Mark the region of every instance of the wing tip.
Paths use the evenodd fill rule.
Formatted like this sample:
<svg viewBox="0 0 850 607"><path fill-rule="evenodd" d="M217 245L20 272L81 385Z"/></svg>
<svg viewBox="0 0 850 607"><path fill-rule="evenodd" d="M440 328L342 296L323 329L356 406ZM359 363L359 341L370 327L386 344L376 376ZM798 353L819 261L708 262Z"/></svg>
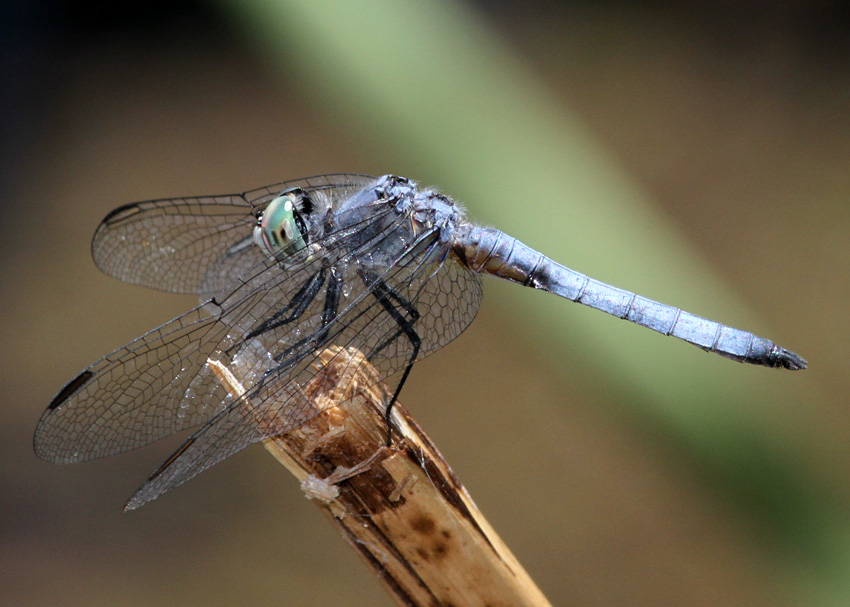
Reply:
<svg viewBox="0 0 850 607"><path fill-rule="evenodd" d="M51 446L53 436L47 433L47 423L56 411L69 401L94 375L93 371L86 369L64 386L53 398L42 415L37 425L33 438L33 448L37 458L50 463L72 463L80 460L74 457L68 457L62 450Z"/></svg>

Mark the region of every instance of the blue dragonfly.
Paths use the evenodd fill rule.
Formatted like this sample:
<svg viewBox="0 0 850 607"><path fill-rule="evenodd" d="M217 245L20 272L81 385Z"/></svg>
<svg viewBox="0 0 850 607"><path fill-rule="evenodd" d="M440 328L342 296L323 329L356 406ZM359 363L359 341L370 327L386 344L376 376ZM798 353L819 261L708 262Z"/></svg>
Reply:
<svg viewBox="0 0 850 607"><path fill-rule="evenodd" d="M91 250L100 270L123 281L171 292L199 294L199 306L142 336L91 365L60 390L39 420L34 439L36 455L49 462L72 463L119 454L192 428L195 433L131 496L127 509L139 507L253 443L299 427L318 413L304 389L316 372L318 354L331 346L358 349L390 384L388 415L414 363L456 338L475 318L482 296L481 274L488 274L581 303L739 362L796 370L806 368L806 360L768 340L602 283L565 267L498 230L474 225L451 199L433 189L423 188L403 177L332 174L279 183L242 194L156 200L125 205L108 214L95 233ZM238 378L245 390L235 395L214 371L223 365Z"/></svg>

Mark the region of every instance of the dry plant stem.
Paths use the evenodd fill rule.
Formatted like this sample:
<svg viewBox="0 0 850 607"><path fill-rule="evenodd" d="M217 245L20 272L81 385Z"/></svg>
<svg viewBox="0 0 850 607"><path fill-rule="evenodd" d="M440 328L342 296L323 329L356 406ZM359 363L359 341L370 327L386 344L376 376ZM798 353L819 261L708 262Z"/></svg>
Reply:
<svg viewBox="0 0 850 607"><path fill-rule="evenodd" d="M393 407L393 445L386 447L386 425L383 409L389 394L375 371L358 351L329 348L321 356L324 365L305 389L320 414L294 431L265 441L266 448L300 480L308 498L312 498L375 573L398 605L471 607L484 606L546 606L550 604L484 518L433 443L400 405ZM215 371L224 382L237 381L225 369ZM238 381L232 391L239 391Z"/></svg>

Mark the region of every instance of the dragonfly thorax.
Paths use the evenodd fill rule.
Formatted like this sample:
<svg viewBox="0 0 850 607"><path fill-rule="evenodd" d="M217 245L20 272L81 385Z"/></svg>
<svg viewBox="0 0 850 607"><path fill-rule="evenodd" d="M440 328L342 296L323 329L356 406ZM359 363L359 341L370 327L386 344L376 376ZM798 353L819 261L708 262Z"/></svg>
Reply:
<svg viewBox="0 0 850 607"><path fill-rule="evenodd" d="M465 223L465 218L462 210L449 198L433 190L423 190L415 196L411 211L411 218L415 226L420 230L434 229L439 231L440 240L445 243L452 239L457 228Z"/></svg>

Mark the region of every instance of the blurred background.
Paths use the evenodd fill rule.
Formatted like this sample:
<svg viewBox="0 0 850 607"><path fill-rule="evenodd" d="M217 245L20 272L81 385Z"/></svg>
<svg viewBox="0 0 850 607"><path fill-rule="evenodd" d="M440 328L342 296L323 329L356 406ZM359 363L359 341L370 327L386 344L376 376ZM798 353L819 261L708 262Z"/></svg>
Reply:
<svg viewBox="0 0 850 607"><path fill-rule="evenodd" d="M448 458L481 509L551 601L558 605L850 605L850 481L846 298L850 295L850 10L832 1L728 2L364 1L240 0L103 3L47 1L3 4L0 22L0 276L0 380L6 400L0 411L0 602L5 605L390 605L378 584L287 475L256 445L138 511L123 515L123 502L177 445L174 441L98 462L59 467L39 462L30 448L35 422L54 394L89 363L194 305L194 300L123 285L100 274L90 259L89 241L101 217L119 204L158 197L237 192L282 180L335 171L400 174L439 188L466 205L472 217L506 231L577 271L757 333L809 358L810 370L794 373L739 365L546 294L489 279L479 319L454 343L415 368L401 398Z"/></svg>

